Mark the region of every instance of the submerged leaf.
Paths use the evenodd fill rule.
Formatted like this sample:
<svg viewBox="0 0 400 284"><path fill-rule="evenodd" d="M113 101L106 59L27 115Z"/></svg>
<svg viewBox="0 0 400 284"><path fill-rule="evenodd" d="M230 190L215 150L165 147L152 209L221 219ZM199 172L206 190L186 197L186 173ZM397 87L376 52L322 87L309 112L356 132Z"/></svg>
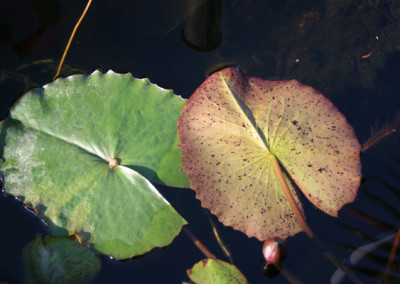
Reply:
<svg viewBox="0 0 400 284"><path fill-rule="evenodd" d="M70 238L62 237L38 237L27 246L24 250L24 258L26 273L27 283L89 283L99 271L101 267L101 260L93 254L87 247Z"/></svg>
<svg viewBox="0 0 400 284"><path fill-rule="evenodd" d="M11 117L3 123L0 152L4 161L0 166L6 180L6 192L19 196L45 220L54 235L61 236L76 233L98 253L107 254L117 258L125 258L142 254L157 246L167 246L179 232L185 221L158 192L149 180L160 179L156 174L164 167L169 167L169 172L181 172L177 158L169 158L169 162L163 162L164 156L171 152L177 132L177 119L185 102L182 98L175 96L172 91L163 89L152 84L146 79L135 79L130 74L102 73L96 71L91 76L77 75L62 79L28 93L23 97L11 112ZM185 180L171 180L167 181L185 186Z"/></svg>
<svg viewBox="0 0 400 284"><path fill-rule="evenodd" d="M345 204L354 201L360 181L361 168L359 159L360 147L353 130L344 117L328 99L310 87L301 84L294 80L288 81L269 81L247 76L236 68L226 68L210 76L195 92L186 103L179 121L180 148L183 154L182 163L184 171L189 177L191 186L204 207L209 208L225 225L229 225L261 240L276 237L285 238L298 232L301 228L284 194L271 165L271 159L275 156L300 189L313 204L328 214L336 216L339 209ZM293 188L290 188L297 204L301 207Z"/></svg>
<svg viewBox="0 0 400 284"><path fill-rule="evenodd" d="M221 284L225 283L230 284L234 283L237 284L244 284L248 283L244 275L233 265L217 259L205 259L195 264L192 268L187 271L187 273L190 278L194 283L199 284L217 283Z"/></svg>

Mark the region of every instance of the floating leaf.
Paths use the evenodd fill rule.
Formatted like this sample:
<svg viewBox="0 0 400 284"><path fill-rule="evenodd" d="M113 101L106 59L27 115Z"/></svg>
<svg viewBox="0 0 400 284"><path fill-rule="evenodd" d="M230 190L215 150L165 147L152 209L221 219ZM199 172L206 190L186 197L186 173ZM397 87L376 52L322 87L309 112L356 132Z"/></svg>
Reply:
<svg viewBox="0 0 400 284"><path fill-rule="evenodd" d="M26 271L27 283L88 283L99 272L101 265L100 259L93 254L87 247L70 238L62 237L39 237L27 245L24 251L24 259Z"/></svg>
<svg viewBox="0 0 400 284"><path fill-rule="evenodd" d="M185 173L189 176L190 184L204 207L208 208L225 224L261 240L277 237L285 238L301 230L274 171L270 162L276 158L307 198L317 207L332 216L336 216L339 209L345 204L354 201L360 181L361 166L359 157L360 147L353 130L344 117L330 101L312 88L301 84L294 80L288 81L269 81L247 76L237 68L226 68L210 76L191 96L183 109L179 122L180 147L183 153L182 164ZM291 191L298 205L301 206L292 187Z"/></svg>
<svg viewBox="0 0 400 284"><path fill-rule="evenodd" d="M190 279L197 284L219 283L220 284L226 283L233 284L231 283L240 284L244 284L248 282L243 274L233 265L220 260L214 259L205 259L195 264L192 268L187 271L187 273Z"/></svg>
<svg viewBox="0 0 400 284"><path fill-rule="evenodd" d="M1 167L6 183L6 192L19 196L45 220L54 235L61 236L76 233L98 253L108 254L120 259L142 254L157 246L167 246L179 232L185 221L159 193L150 182L155 179L164 180L156 175L166 166L171 174L168 184L185 186L186 180L175 179L171 176L182 177L179 162L179 151L173 150L177 132L177 120L185 101L171 92L152 84L146 79L135 79L130 74L102 73L96 71L91 76L77 75L62 79L28 93L23 97L11 112L11 118L4 122L0 152L4 161ZM175 153L177 157L171 157L171 152Z"/></svg>

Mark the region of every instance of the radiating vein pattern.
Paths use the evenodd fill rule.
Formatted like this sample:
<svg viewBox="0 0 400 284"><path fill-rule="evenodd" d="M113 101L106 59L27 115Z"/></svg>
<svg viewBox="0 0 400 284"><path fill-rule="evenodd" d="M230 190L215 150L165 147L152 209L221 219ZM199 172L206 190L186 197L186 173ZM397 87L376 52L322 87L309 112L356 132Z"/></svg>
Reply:
<svg viewBox="0 0 400 284"><path fill-rule="evenodd" d="M270 153L251 118L247 117L244 92L248 92L246 82L238 82L228 77L212 76L194 93L185 106L179 122L179 130L181 141L179 145L183 153L183 166L185 173L189 176L191 186L196 192L196 197L200 199L203 207L210 209L224 224L244 232L248 235L263 240L271 236L287 237L296 233L301 229L285 197L283 192L275 189L279 182L276 177L269 161ZM300 208L301 205L293 188L289 180L287 180Z"/></svg>
<svg viewBox="0 0 400 284"><path fill-rule="evenodd" d="M77 75L62 79L26 94L11 112L11 117L4 123L0 140L2 159L0 170L5 177L7 192L20 197L46 221L53 235L77 234L98 253L111 255L117 258L126 258L142 254L157 246L166 246L177 235L185 221L160 194L151 183L161 168L168 168L172 173L180 170L179 158L169 156L171 162L162 162L165 155L174 147L179 150L175 144L177 121L185 101L171 92L150 83L147 79L135 79L129 74L117 74L111 71L105 74L96 71L91 75ZM109 162L113 158L119 164L110 169Z"/></svg>
<svg viewBox="0 0 400 284"><path fill-rule="evenodd" d="M344 117L330 101L310 87L305 86L295 81L269 81L247 76L237 68L226 68L210 76L194 93L187 102L182 112L178 127L181 140L179 144L183 154L182 163L184 171L189 177L191 186L195 191L203 206L211 210L223 223L261 240L276 236L284 238L295 234L301 230L273 169L270 159L274 155L283 167L284 176L301 212L302 208L293 186L295 182L299 188L314 205L334 217L343 205L354 200L360 181L361 169L359 157L360 147L353 130Z"/></svg>

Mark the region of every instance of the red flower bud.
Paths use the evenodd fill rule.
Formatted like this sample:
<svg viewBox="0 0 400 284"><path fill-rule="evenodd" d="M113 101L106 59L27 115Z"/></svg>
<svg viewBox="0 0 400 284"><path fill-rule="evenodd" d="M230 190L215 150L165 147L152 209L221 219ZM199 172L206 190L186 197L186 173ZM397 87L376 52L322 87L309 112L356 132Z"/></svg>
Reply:
<svg viewBox="0 0 400 284"><path fill-rule="evenodd" d="M265 260L270 264L273 263L278 263L282 262L286 259L288 251L287 246L284 240L275 237L265 241L262 249Z"/></svg>

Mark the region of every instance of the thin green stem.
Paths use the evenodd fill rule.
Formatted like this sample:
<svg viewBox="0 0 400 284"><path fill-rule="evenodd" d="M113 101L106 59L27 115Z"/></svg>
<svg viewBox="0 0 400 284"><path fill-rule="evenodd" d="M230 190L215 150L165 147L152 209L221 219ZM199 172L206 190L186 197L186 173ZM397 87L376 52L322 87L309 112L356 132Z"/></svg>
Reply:
<svg viewBox="0 0 400 284"><path fill-rule="evenodd" d="M208 218L213 231L215 237L222 250L229 260L231 264L233 264L233 260L230 252L220 236L219 232L214 223L212 220L212 219L208 210L204 209L205 212Z"/></svg>
<svg viewBox="0 0 400 284"><path fill-rule="evenodd" d="M294 212L302 228L311 240L313 240L316 244L322 251L325 257L332 263L337 267L343 270L354 283L362 283L354 273L332 255L319 239L315 236L311 229L306 222L292 195L284 177L278 161L275 156L271 155L270 158L274 171L277 176L280 183L283 189L284 193L288 200L292 209Z"/></svg>

